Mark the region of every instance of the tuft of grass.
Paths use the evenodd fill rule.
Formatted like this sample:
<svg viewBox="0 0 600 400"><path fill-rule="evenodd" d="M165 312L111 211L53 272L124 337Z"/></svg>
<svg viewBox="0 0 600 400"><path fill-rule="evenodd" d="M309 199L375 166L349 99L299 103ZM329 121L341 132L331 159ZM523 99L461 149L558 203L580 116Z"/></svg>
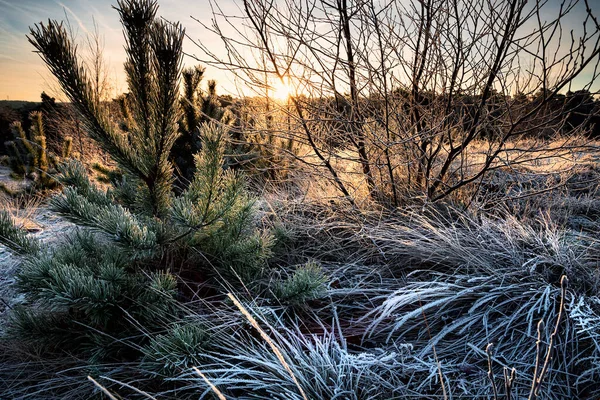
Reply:
<svg viewBox="0 0 600 400"><path fill-rule="evenodd" d="M598 364L593 361L600 357L600 346L589 338L600 336L600 331L582 331L581 316L574 318L579 312L578 301L592 305L593 301L583 299L572 291L564 291L565 297L561 298L561 289L536 277L518 273L479 274L475 275L433 273L420 270L410 275L408 284L400 288L373 311L373 319L365 334L371 341L389 343L413 343L416 359L432 358L434 347L444 367L444 373L452 381L462 381L463 395L489 396L485 358L487 345L494 342L496 375L502 374L501 368L516 368L518 372L513 387L523 397L537 376L535 365L540 354L535 345L536 341L547 343L554 341L554 357L548 362L548 375L542 397L552 399L570 398L580 396L598 395L598 390L589 379L572 379L573 376L598 376ZM538 339L538 323L541 319L549 324L560 319L561 307L557 304L564 301L565 312L568 316L558 336L544 327ZM432 377L421 381L415 390L420 391L435 384ZM588 308L586 318L595 319L600 315ZM423 315L427 316L427 325L423 319Z"/></svg>
<svg viewBox="0 0 600 400"><path fill-rule="evenodd" d="M211 377L210 382L228 398L245 399L318 399L341 398L355 400L367 398L395 398L410 393L403 381L409 377L404 362L409 358L410 346L400 346L393 350L380 349L355 351L348 346L338 320L334 319L332 328L320 334L303 334L301 322L286 326L281 320L275 325L270 324L258 314L252 315L251 310L234 299L237 306L260 334L260 338L251 337L245 333L221 337L212 356L212 362L199 367L203 374ZM201 399L213 389L204 381L195 377L191 371L181 377L200 389Z"/></svg>

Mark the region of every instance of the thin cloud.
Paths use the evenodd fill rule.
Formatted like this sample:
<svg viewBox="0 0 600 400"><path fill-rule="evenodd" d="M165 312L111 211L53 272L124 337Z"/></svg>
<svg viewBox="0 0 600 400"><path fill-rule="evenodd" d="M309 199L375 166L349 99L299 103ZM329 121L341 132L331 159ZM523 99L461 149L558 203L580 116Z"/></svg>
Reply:
<svg viewBox="0 0 600 400"><path fill-rule="evenodd" d="M84 32L89 35L90 33L81 19L80 19L76 13L72 11L69 7L62 3L57 1L54 2L59 5L74 18L78 25L82 30Z"/></svg>

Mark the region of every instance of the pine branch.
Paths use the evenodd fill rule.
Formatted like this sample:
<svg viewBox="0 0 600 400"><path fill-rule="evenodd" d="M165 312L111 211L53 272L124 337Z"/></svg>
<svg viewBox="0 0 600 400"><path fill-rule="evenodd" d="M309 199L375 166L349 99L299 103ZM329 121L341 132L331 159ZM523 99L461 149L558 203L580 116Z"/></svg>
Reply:
<svg viewBox="0 0 600 400"><path fill-rule="evenodd" d="M95 95L83 64L79 63L76 46L72 44L62 23L50 20L46 24L40 23L31 28L28 40L37 50L43 60L53 74L58 80L64 92L76 108L83 119L85 129L100 145L106 151L125 169L136 175L145 177L144 171L140 169L137 161L140 157L136 153L135 148L130 146L125 136L114 130L108 116L101 106Z"/></svg>
<svg viewBox="0 0 600 400"><path fill-rule="evenodd" d="M143 257L151 256L159 247L156 234L151 227L141 222L132 214L120 205L115 204L105 205L96 203L80 193L74 187L67 187L62 194L51 199L51 207L55 211L76 224L93 228L105 233L109 239L119 244L125 249L129 249Z"/></svg>
<svg viewBox="0 0 600 400"><path fill-rule="evenodd" d="M27 236L27 231L16 226L9 212L5 210L0 210L0 243L6 247L15 254L23 256L27 255L31 256L37 254L40 250L40 242L35 238Z"/></svg>

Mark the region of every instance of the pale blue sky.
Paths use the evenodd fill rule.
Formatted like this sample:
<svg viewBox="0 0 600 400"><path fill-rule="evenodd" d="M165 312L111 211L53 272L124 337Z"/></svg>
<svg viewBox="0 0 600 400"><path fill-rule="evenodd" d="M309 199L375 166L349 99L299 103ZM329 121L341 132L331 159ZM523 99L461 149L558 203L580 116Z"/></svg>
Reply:
<svg viewBox="0 0 600 400"><path fill-rule="evenodd" d="M48 91L52 81L41 60L33 51L25 36L33 24L50 19L65 20L65 14L82 35L86 29L92 30L94 17L105 42L105 55L110 64L110 77L115 83L115 93L126 90L122 77L122 64L125 58L122 34L117 12L111 7L117 0L0 0L0 99L39 101L40 93L44 90ZM208 0L159 0L159 14L169 20L181 22L189 35L204 42L212 51L219 55L223 48L222 44L213 36L209 35L192 16L210 25L211 11ZM235 86L230 75L210 67L207 71L207 78L218 80L221 93L235 91ZM577 12L572 14L565 25L567 29L580 29L584 16L583 7ZM227 14L241 14L232 0L216 0ZM588 0L596 15L600 17L600 0ZM188 42L184 45L184 50L194 54L199 50L192 44ZM574 84L579 86L590 79L589 71ZM549 0L549 11L557 8L558 0ZM600 90L600 82L596 82L592 89ZM186 62L191 65L197 63L189 58Z"/></svg>

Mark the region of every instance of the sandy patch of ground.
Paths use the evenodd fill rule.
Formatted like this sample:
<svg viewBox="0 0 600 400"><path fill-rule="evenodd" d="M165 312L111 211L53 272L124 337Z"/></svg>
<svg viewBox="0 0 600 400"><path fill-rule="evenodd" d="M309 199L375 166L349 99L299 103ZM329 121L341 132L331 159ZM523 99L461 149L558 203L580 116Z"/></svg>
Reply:
<svg viewBox="0 0 600 400"><path fill-rule="evenodd" d="M17 224L28 230L29 234L38 238L45 243L50 243L63 236L68 230L72 229L74 225L61 218L51 211L45 206L32 202L30 206L20 210L10 198L4 197L0 199L0 207L9 210ZM16 280L15 277L18 271L19 265L19 258L14 256L2 246L0 244L0 334L5 326L10 309L21 303L25 300L22 294L18 293L14 285Z"/></svg>
<svg viewBox="0 0 600 400"><path fill-rule="evenodd" d="M7 189L12 192L16 192L24 189L28 186L28 182L25 180L15 180L10 177L11 171L8 167L2 166L0 164L0 185L4 186ZM4 201L6 201L4 197L0 197L0 205Z"/></svg>

